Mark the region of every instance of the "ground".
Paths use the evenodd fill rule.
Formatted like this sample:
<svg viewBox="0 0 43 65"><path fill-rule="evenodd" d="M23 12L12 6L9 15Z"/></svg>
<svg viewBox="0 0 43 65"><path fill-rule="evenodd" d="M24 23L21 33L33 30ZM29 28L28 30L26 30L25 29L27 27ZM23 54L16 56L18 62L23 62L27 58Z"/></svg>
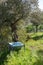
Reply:
<svg viewBox="0 0 43 65"><path fill-rule="evenodd" d="M43 32L39 32L37 33L28 33L29 37L30 35L30 39L27 39L29 40L25 42L25 51L23 47L18 53L14 51L10 51L10 53L4 55L6 56L1 60L0 65L43 65Z"/></svg>

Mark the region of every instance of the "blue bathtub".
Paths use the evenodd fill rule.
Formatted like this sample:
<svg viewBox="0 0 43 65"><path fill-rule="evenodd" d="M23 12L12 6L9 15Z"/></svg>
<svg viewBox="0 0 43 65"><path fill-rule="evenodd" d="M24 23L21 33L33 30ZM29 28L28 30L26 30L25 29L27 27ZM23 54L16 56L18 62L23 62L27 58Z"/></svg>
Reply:
<svg viewBox="0 0 43 65"><path fill-rule="evenodd" d="M24 48L24 44L20 42L11 42L10 44L9 42L10 49L13 50L17 51L21 49L23 46Z"/></svg>

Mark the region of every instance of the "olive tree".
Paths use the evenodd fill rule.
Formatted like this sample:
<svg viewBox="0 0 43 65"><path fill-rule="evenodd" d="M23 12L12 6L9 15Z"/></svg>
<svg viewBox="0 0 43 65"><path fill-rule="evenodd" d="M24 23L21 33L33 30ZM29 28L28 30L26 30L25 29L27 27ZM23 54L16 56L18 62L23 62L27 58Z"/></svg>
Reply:
<svg viewBox="0 0 43 65"><path fill-rule="evenodd" d="M19 20L24 19L28 16L30 11L31 11L31 9L33 6L32 7L33 3L35 7L36 6L37 0L1 0L0 3L0 29L1 27L7 25L5 26L10 26L11 28L11 32L15 34L11 37L15 37L13 39L13 41L17 41L18 40L18 36L16 32L17 30L17 24L16 24Z"/></svg>
<svg viewBox="0 0 43 65"><path fill-rule="evenodd" d="M35 27L36 25L36 33L38 31L38 27L41 23L41 21L40 12L38 11L34 12L31 14L31 22L32 22Z"/></svg>

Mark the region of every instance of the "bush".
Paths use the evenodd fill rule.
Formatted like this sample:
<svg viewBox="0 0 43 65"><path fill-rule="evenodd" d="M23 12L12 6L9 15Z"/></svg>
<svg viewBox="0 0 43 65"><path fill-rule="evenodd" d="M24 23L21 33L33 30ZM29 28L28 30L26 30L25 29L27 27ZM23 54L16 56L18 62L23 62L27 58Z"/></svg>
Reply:
<svg viewBox="0 0 43 65"><path fill-rule="evenodd" d="M38 29L41 31L43 31L43 25L39 25Z"/></svg>
<svg viewBox="0 0 43 65"><path fill-rule="evenodd" d="M27 35L25 28L22 28L17 31L18 37L18 39L19 41L24 43L26 41Z"/></svg>
<svg viewBox="0 0 43 65"><path fill-rule="evenodd" d="M1 29L0 36L0 42L5 41L6 42L10 42L12 39L11 34L12 34L10 29L11 28L7 26L3 26Z"/></svg>
<svg viewBox="0 0 43 65"><path fill-rule="evenodd" d="M13 51L12 50L8 56L7 54L7 59L3 62L5 63L1 65L32 65L36 62L37 58L37 55L33 55L33 54L30 49L29 50L26 46L25 49L25 53L22 47L21 51L19 51L18 55L17 52ZM34 52L34 54L35 54L35 53Z"/></svg>
<svg viewBox="0 0 43 65"><path fill-rule="evenodd" d="M27 33L30 32L34 31L34 26L32 25L28 25L26 28Z"/></svg>
<svg viewBox="0 0 43 65"><path fill-rule="evenodd" d="M32 58L31 53L31 51L30 50L26 48L25 51L25 53L23 49L21 51L20 50L18 55L17 52L12 51L14 52L12 52L11 50L10 55L7 56L7 59L4 63L4 65L31 65L31 63L32 59L30 58Z"/></svg>

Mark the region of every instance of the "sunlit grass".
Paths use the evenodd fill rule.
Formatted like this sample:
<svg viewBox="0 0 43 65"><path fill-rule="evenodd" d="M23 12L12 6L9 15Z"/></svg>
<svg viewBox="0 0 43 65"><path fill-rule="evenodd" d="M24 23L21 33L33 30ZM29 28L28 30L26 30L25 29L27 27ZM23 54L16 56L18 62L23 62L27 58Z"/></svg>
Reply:
<svg viewBox="0 0 43 65"><path fill-rule="evenodd" d="M38 33L30 33L29 35L30 35L31 39L28 40L28 41L25 42L25 51L23 47L21 50L17 53L17 52L13 51L10 52L10 54L7 55L7 59L6 60L4 60L4 63L2 63L1 65L43 65L43 62L42 62L43 61L43 36L42 35L43 35L43 33L42 32L38 32ZM37 36L39 36L39 39L36 39L36 40L34 38L37 38ZM42 36L42 37L41 37Z"/></svg>
<svg viewBox="0 0 43 65"><path fill-rule="evenodd" d="M29 39L26 43L26 45L30 47L30 46L38 48L36 47L41 48L43 48L43 32L39 32L37 33L31 33L29 34L31 38L32 39ZM37 39L38 35L39 37L40 38L35 40L34 38L36 37ZM42 37L41 38L41 36L42 36Z"/></svg>

